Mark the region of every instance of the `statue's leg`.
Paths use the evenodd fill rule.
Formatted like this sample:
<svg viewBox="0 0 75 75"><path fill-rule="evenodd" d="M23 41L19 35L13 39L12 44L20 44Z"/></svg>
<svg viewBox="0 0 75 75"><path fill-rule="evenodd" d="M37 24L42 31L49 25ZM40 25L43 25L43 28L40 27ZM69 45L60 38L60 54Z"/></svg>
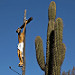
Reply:
<svg viewBox="0 0 75 75"><path fill-rule="evenodd" d="M17 52L18 53L19 61L20 59L20 52L19 48Z"/></svg>
<svg viewBox="0 0 75 75"><path fill-rule="evenodd" d="M22 66L23 64L22 53L18 48L18 56L20 61L19 66Z"/></svg>
<svg viewBox="0 0 75 75"><path fill-rule="evenodd" d="M20 53L20 62L23 63L22 54L21 50Z"/></svg>

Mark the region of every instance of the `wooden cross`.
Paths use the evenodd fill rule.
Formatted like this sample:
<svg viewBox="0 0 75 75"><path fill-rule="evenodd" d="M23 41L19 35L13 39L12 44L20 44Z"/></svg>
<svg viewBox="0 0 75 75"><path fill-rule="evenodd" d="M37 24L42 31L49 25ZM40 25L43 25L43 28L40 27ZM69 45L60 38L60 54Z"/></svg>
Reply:
<svg viewBox="0 0 75 75"><path fill-rule="evenodd" d="M22 75L25 75L25 66L26 62L25 53L25 35L24 38L24 42L23 55L24 57L22 70ZM26 11L25 9L24 16L24 21L22 26L20 27L21 29L24 28L24 25L26 29L26 24L27 24L34 18L30 17L27 21L27 23L25 23L26 19ZM17 33L17 30L16 31ZM25 32L25 34L26 34L26 33Z"/></svg>

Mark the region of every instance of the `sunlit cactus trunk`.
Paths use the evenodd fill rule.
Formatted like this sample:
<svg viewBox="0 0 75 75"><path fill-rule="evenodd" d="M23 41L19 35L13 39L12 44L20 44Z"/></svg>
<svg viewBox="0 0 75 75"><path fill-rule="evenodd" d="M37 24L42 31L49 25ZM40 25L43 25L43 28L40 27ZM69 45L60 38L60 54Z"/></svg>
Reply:
<svg viewBox="0 0 75 75"><path fill-rule="evenodd" d="M56 5L54 1L52 1L49 6L48 11L48 19L49 19L47 33L47 43L46 56L46 75L55 75L54 68L55 65L54 60L55 62L54 58L55 60L54 53L54 27L55 23L56 11Z"/></svg>
<svg viewBox="0 0 75 75"><path fill-rule="evenodd" d="M52 1L49 6L48 13L48 20L49 18L47 33L47 40L46 45L47 43L46 50L46 61L45 63L43 48L43 44L42 40L40 36L37 36L35 41L36 55L37 61L40 67L45 73L45 75L60 75L61 67L62 64L65 57L65 50L66 52L65 44L63 42L63 22L61 18L57 18L55 21L56 15L56 5L54 1Z"/></svg>

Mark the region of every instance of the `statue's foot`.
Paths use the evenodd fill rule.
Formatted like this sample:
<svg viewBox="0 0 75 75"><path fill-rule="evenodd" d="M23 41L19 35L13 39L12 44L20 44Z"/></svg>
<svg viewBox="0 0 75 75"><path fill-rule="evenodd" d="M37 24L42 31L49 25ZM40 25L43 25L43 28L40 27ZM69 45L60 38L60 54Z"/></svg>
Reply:
<svg viewBox="0 0 75 75"><path fill-rule="evenodd" d="M23 67L23 63L19 63L18 65L19 67Z"/></svg>

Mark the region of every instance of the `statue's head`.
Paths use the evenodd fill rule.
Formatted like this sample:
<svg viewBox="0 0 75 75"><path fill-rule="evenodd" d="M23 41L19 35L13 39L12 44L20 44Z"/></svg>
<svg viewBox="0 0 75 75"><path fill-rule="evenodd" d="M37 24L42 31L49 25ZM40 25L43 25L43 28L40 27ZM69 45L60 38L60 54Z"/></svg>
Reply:
<svg viewBox="0 0 75 75"><path fill-rule="evenodd" d="M15 31L18 33L20 33L21 32L21 28L17 27L19 28Z"/></svg>

